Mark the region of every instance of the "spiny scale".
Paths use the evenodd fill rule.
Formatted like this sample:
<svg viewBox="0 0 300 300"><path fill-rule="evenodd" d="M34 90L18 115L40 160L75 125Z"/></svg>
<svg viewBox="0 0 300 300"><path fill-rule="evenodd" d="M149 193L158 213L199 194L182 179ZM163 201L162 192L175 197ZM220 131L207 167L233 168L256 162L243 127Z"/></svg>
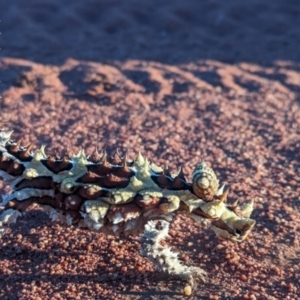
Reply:
<svg viewBox="0 0 300 300"><path fill-rule="evenodd" d="M83 150L80 151L70 159L67 155L62 155L62 158L59 157L57 151L55 150L48 156L45 151L45 145L42 145L41 148L34 153L30 152L33 146L32 143L25 147L21 147L21 139L17 143L13 142L9 142L6 146L8 153L11 153L22 162L28 162L32 160L36 162L40 162L54 174L58 174L72 169L74 158L80 159L86 162L87 172L80 178L76 181L84 183L93 183L97 182L107 187L117 187L118 185L122 188L128 184L129 180L135 173L127 159L127 152L121 161L123 162L118 165L110 165L106 152L102 150L102 155L99 154L98 149L95 150L93 159L91 156L91 164L88 164L87 156L85 154ZM173 189L179 189L187 184L183 184L182 169L176 178L172 178L167 164L163 173L159 176L158 181L162 188ZM24 171L24 167L22 163L21 164L6 157L1 158L7 164L6 168L2 163L2 168L12 175L17 176L21 175ZM143 166L140 171L140 176L149 177L150 172L155 173L154 171L150 171L150 165L148 159L145 160L140 151L133 162L133 166L139 167ZM98 163L92 163L92 161L98 161ZM27 186L24 182L22 186ZM102 177L102 181L98 179ZM33 187L31 183L29 187Z"/></svg>
<svg viewBox="0 0 300 300"><path fill-rule="evenodd" d="M96 163L100 162L100 160L103 154L102 152L102 155L101 155L98 150L98 148L96 145L95 149L92 154L89 158L91 162Z"/></svg>

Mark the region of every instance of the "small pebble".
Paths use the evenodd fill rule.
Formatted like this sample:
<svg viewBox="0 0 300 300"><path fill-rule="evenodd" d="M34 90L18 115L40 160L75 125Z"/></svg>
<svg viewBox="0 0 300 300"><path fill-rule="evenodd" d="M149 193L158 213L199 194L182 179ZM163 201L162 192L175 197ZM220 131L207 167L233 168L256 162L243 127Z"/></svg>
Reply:
<svg viewBox="0 0 300 300"><path fill-rule="evenodd" d="M192 287L190 285L186 285L188 286L185 286L184 291L184 295L187 296L191 296L192 292Z"/></svg>

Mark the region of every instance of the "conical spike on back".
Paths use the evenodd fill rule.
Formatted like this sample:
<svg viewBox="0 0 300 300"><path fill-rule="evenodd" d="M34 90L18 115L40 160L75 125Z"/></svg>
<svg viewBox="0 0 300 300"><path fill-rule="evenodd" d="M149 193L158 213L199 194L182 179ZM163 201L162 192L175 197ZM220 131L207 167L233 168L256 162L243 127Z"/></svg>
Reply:
<svg viewBox="0 0 300 300"><path fill-rule="evenodd" d="M115 156L116 155L119 162L123 161L122 160L122 156L120 152L120 150L121 149L117 148L116 152Z"/></svg>
<svg viewBox="0 0 300 300"><path fill-rule="evenodd" d="M102 152L102 156L100 162L103 164L107 159L107 154L106 150L103 150Z"/></svg>
<svg viewBox="0 0 300 300"><path fill-rule="evenodd" d="M41 154L45 157L43 158L47 158L47 156L45 152L46 145L41 145L40 150Z"/></svg>
<svg viewBox="0 0 300 300"><path fill-rule="evenodd" d="M172 177L171 176L171 175L169 167L169 162L167 161L166 160L165 165L163 170L163 174L166 176Z"/></svg>
<svg viewBox="0 0 300 300"><path fill-rule="evenodd" d="M62 160L59 165L61 169L65 169L66 168L70 165L70 160L69 162L68 156L64 155Z"/></svg>
<svg viewBox="0 0 300 300"><path fill-rule="evenodd" d="M119 153L119 152L118 148L117 151L116 149L110 157L110 161L111 161L113 165L117 165L121 163L121 157Z"/></svg>
<svg viewBox="0 0 300 300"><path fill-rule="evenodd" d="M122 165L119 170L120 175L123 176L129 176L132 172L130 168L128 166L127 162L128 156L127 151L126 151L123 158L122 159Z"/></svg>
<svg viewBox="0 0 300 300"><path fill-rule="evenodd" d="M19 151L21 143L21 140L18 140L17 142L10 145L9 150L10 152L15 153Z"/></svg>
<svg viewBox="0 0 300 300"><path fill-rule="evenodd" d="M162 168L159 166L158 166L152 162L150 166L152 171L156 173L163 173L163 168Z"/></svg>
<svg viewBox="0 0 300 300"><path fill-rule="evenodd" d="M146 158L144 163L143 166L145 169L150 170L150 160L149 162L148 158Z"/></svg>
<svg viewBox="0 0 300 300"><path fill-rule="evenodd" d="M4 132L6 131L1 131L0 134L0 145L1 145L5 146L10 140L11 136L13 132L14 131Z"/></svg>
<svg viewBox="0 0 300 300"><path fill-rule="evenodd" d="M146 178L150 176L150 164L148 159L147 158L144 160L144 164L140 167L140 172L138 173L138 177L141 178Z"/></svg>
<svg viewBox="0 0 300 300"><path fill-rule="evenodd" d="M74 155L76 156L74 157L82 158L86 158L86 157L84 149L80 149L78 153Z"/></svg>
<svg viewBox="0 0 300 300"><path fill-rule="evenodd" d="M231 209L232 208L234 209L238 207L239 200L237 200L231 205Z"/></svg>
<svg viewBox="0 0 300 300"><path fill-rule="evenodd" d="M178 172L174 174L172 174L172 178L173 180L171 184L172 188L177 189L177 190L183 188L184 186L185 179L184 176L182 168L182 166L180 166Z"/></svg>
<svg viewBox="0 0 300 300"><path fill-rule="evenodd" d="M31 155L31 150L33 146L32 144L29 144L20 154L21 159L25 159L30 157Z"/></svg>
<svg viewBox="0 0 300 300"><path fill-rule="evenodd" d="M13 134L14 131L13 130L8 132L7 131L7 136L10 140L12 134Z"/></svg>
<svg viewBox="0 0 300 300"><path fill-rule="evenodd" d="M177 178L178 176L181 180L186 181L183 170L183 168L181 165L179 168L179 173L178 171Z"/></svg>
<svg viewBox="0 0 300 300"><path fill-rule="evenodd" d="M123 166L127 166L128 155L128 151L126 150L124 154L124 156L122 160L122 162Z"/></svg>
<svg viewBox="0 0 300 300"><path fill-rule="evenodd" d="M101 159L101 163L102 167L106 168L111 169L111 165L108 161L108 159L106 151L105 150Z"/></svg>
<svg viewBox="0 0 300 300"><path fill-rule="evenodd" d="M145 160L140 151L139 151L137 156L135 160L134 161L134 165L137 166L142 166L144 164Z"/></svg>
<svg viewBox="0 0 300 300"><path fill-rule="evenodd" d="M95 146L95 149L90 157L91 161L95 162L95 163L99 162L102 156L102 154L101 156L98 150L98 148L99 147Z"/></svg>
<svg viewBox="0 0 300 300"><path fill-rule="evenodd" d="M51 154L51 156L50 154L47 160L47 165L50 164L51 164L55 163L56 159L54 155Z"/></svg>
<svg viewBox="0 0 300 300"><path fill-rule="evenodd" d="M83 165L86 165L88 163L87 158L87 157L84 150L83 149L78 153L80 153L79 158L79 163Z"/></svg>
<svg viewBox="0 0 300 300"><path fill-rule="evenodd" d="M33 160L37 162L41 161L43 159L47 158L44 152L44 150L43 145L41 148L37 150L33 157Z"/></svg>

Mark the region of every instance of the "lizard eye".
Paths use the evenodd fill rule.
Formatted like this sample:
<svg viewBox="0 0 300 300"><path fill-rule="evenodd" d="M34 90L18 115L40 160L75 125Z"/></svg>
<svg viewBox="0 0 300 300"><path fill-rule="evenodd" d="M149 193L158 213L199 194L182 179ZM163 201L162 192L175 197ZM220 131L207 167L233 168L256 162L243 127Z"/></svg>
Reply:
<svg viewBox="0 0 300 300"><path fill-rule="evenodd" d="M241 235L242 233L242 231L238 229L236 229L235 232L237 235Z"/></svg>

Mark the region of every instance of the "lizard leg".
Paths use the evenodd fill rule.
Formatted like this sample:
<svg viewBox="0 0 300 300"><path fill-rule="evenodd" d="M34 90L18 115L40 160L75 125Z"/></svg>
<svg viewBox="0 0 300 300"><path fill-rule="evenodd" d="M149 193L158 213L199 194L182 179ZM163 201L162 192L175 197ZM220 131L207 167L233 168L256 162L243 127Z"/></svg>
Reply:
<svg viewBox="0 0 300 300"><path fill-rule="evenodd" d="M205 281L206 272L200 268L194 267L190 267L183 264L178 258L178 253L172 251L170 247L165 247L160 244L161 241L168 237L169 226L169 222L160 219L161 229L157 229L155 224L151 219L145 226L145 230L141 240L142 242L142 247L141 254L147 256L149 260L153 262L157 268L158 268L169 274L174 275L182 279L187 281L193 288L194 284L194 278L199 278L203 281Z"/></svg>

